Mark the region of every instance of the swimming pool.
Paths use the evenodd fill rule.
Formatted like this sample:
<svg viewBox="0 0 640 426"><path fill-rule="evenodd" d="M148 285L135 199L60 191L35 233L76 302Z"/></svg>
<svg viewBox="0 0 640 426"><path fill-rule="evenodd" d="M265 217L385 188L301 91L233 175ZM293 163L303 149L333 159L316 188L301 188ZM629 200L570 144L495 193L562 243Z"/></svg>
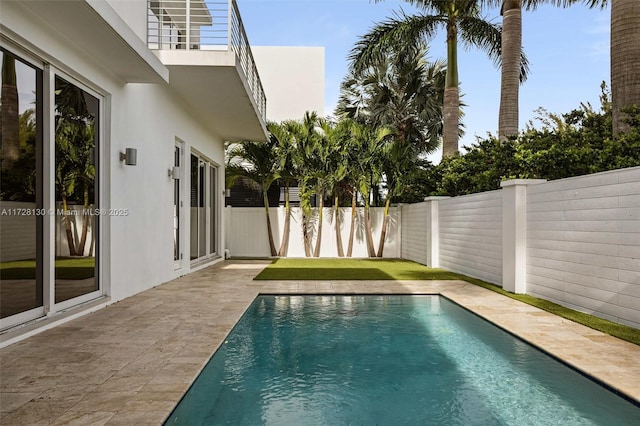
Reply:
<svg viewBox="0 0 640 426"><path fill-rule="evenodd" d="M640 425L640 407L616 395L536 349L440 296L260 296L255 300L164 424L225 424L308 424L312 425L365 424L529 425Z"/></svg>

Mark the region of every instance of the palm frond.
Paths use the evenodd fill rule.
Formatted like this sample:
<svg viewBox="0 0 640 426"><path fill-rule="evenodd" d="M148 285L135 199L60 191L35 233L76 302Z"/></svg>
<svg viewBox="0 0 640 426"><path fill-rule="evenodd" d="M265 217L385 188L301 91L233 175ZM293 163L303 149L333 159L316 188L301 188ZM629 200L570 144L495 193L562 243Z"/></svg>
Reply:
<svg viewBox="0 0 640 426"><path fill-rule="evenodd" d="M446 21L446 17L439 15L435 16L421 15L407 15L401 10L392 17L374 26L368 33L361 37L347 57L351 62L351 68L357 73L381 61L386 53L392 48L415 45L433 37L438 26L443 25Z"/></svg>

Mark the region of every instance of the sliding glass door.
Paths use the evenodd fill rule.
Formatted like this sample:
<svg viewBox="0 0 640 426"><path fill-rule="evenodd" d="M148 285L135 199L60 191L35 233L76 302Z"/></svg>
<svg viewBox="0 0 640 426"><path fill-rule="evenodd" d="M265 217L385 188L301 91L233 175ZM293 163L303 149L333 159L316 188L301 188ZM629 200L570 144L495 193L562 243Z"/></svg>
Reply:
<svg viewBox="0 0 640 426"><path fill-rule="evenodd" d="M98 279L99 239L99 217L93 214L99 206L98 164L101 128L100 122L102 103L101 97L51 66L38 61L26 53L22 55L3 47L0 51L2 67L1 123L0 230L0 330L82 303L102 295Z"/></svg>
<svg viewBox="0 0 640 426"><path fill-rule="evenodd" d="M217 206L218 202L217 193L217 181L216 177L218 169L213 163L197 153L192 153L190 164L191 168L190 215L190 259L196 262L217 256Z"/></svg>

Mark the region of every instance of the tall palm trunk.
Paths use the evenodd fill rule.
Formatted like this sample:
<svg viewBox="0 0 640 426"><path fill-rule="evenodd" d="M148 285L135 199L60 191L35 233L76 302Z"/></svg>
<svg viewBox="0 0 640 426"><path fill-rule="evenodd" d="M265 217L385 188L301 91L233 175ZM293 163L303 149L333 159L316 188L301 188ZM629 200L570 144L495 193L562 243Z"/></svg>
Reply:
<svg viewBox="0 0 640 426"><path fill-rule="evenodd" d="M318 211L318 224L317 229L316 242L313 254L313 257L319 257L320 255L321 242L322 238L323 218L323 213L324 205L323 198L324 200L324 195L323 191L319 190L318 193L319 202Z"/></svg>
<svg viewBox="0 0 640 426"><path fill-rule="evenodd" d="M376 257L376 254L373 242L372 231L371 219L370 214L370 207L369 198L370 194L368 194L365 203L364 213L365 219L365 235L368 253L368 257Z"/></svg>
<svg viewBox="0 0 640 426"><path fill-rule="evenodd" d="M383 220L378 248L377 257L383 257L383 253L387 230L391 196L392 191L390 189L386 199L384 210Z"/></svg>
<svg viewBox="0 0 640 426"><path fill-rule="evenodd" d="M503 22L502 33L502 41L501 88L498 131L499 138L503 141L518 134L519 106L519 91L522 37L522 0L504 0L502 7Z"/></svg>
<svg viewBox="0 0 640 426"><path fill-rule="evenodd" d="M65 231L67 239L70 256L77 256L77 251L75 245L75 241L72 228L71 220L71 216L70 212L68 208L68 204L66 195L62 194L63 210L63 222L65 227Z"/></svg>
<svg viewBox="0 0 640 426"><path fill-rule="evenodd" d="M334 210L335 224L336 238L338 257L344 257L344 251L342 239L341 234L340 209L339 204L339 196L335 194L334 199Z"/></svg>
<svg viewBox="0 0 640 426"><path fill-rule="evenodd" d="M305 257L311 257L312 253L311 252L311 237L309 228L311 227L310 222L308 214L302 209L302 221L303 241L305 253Z"/></svg>
<svg viewBox="0 0 640 426"><path fill-rule="evenodd" d="M287 256L289 240L291 215L290 196L288 182L285 186L285 220L282 239L279 251L277 256L283 257Z"/></svg>
<svg viewBox="0 0 640 426"><path fill-rule="evenodd" d="M90 217L88 213L89 205L89 185L85 182L83 186L83 195L84 199L83 210L83 225L82 229L81 238L77 248L77 255L84 256L86 241L88 230L89 225Z"/></svg>
<svg viewBox="0 0 640 426"><path fill-rule="evenodd" d="M443 138L443 157L450 157L458 154L458 135L459 113L459 88L457 62L457 22L452 18L447 24L447 62L446 81L444 95L444 109Z"/></svg>
<svg viewBox="0 0 640 426"><path fill-rule="evenodd" d="M18 159L20 154L19 127L19 103L15 63L15 58L7 53L2 53L2 68L1 109L2 160L1 169L5 170L15 163Z"/></svg>
<svg viewBox="0 0 640 426"><path fill-rule="evenodd" d="M351 218L349 237L348 244L347 253L347 257L352 257L355 229L355 224L357 216L357 191L353 187L352 195Z"/></svg>
<svg viewBox="0 0 640 426"><path fill-rule="evenodd" d="M622 122L626 115L620 110L633 105L640 106L640 0L611 0L611 32L610 47L613 130L614 134L629 131L629 124Z"/></svg>
<svg viewBox="0 0 640 426"><path fill-rule="evenodd" d="M271 256L276 257L277 253L274 241L271 223L269 209L269 203L267 189L263 189L263 197L265 208L269 243Z"/></svg>

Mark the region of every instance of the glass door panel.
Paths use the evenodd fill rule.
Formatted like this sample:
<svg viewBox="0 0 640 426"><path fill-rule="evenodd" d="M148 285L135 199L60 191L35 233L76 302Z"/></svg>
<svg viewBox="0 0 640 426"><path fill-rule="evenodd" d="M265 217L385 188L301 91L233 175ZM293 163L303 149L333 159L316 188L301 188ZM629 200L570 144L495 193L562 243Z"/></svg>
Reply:
<svg viewBox="0 0 640 426"><path fill-rule="evenodd" d="M209 204L209 225L210 229L209 238L209 254L215 255L217 253L216 234L217 225L216 216L217 191L216 180L216 176L217 168L212 165L209 166L210 180L210 186L211 190L209 191L210 195Z"/></svg>
<svg viewBox="0 0 640 426"><path fill-rule="evenodd" d="M181 256L180 235L180 176L174 176L174 193L173 216L173 226L174 248L174 265L176 268L180 266L179 264ZM180 168L181 164L181 148L177 145L174 152L174 166Z"/></svg>
<svg viewBox="0 0 640 426"><path fill-rule="evenodd" d="M57 303L90 293L99 289L96 277L97 226L98 218L91 213L97 208L96 160L99 130L99 113L100 103L98 99L69 81L57 76L55 80L55 180L56 219L55 234L56 238L55 251L55 302Z"/></svg>
<svg viewBox="0 0 640 426"><path fill-rule="evenodd" d="M1 82L1 123L0 132L1 142L0 210L0 319L43 307L43 240L42 223L45 213L43 209L42 184L42 71L27 64L15 55L0 49L0 61L2 65Z"/></svg>

